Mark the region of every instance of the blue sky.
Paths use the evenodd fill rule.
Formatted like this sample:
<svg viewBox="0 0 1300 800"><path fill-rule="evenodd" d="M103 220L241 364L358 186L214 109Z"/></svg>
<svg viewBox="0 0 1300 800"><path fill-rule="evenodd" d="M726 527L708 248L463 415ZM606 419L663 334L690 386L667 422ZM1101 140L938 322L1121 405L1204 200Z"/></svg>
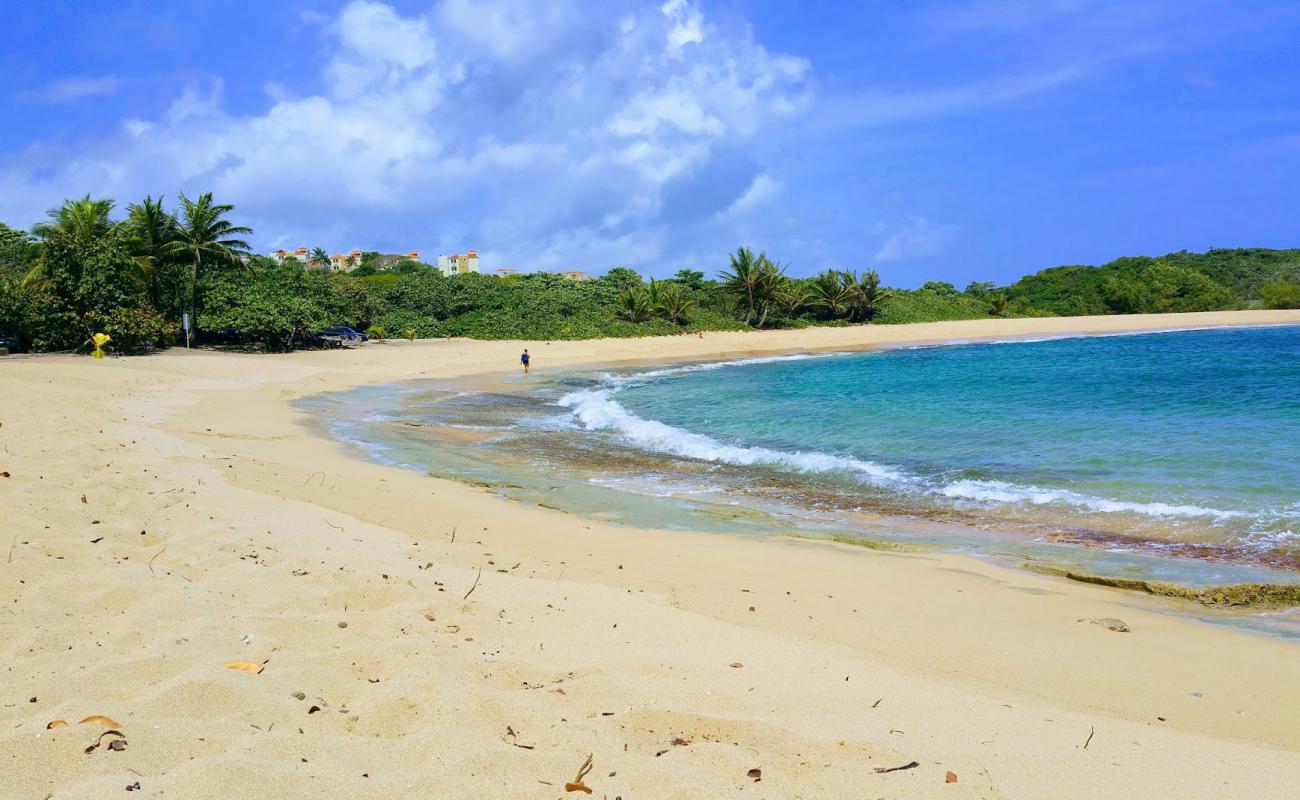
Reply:
<svg viewBox="0 0 1300 800"><path fill-rule="evenodd" d="M741 242L766 250L800 276L828 267L877 268L889 285L914 286L927 279L1008 281L1048 265L1103 262L1119 256L1234 246L1300 247L1300 2L1229 1L967 0L793 4L776 0L669 0L652 3L507 0L395 2L53 2L0 7L0 221L28 227L65 196L110 195L122 206L145 195L212 192L252 228L258 250L297 245L438 253L478 249L485 267L604 270L619 263L661 277L686 265L714 272Z"/></svg>

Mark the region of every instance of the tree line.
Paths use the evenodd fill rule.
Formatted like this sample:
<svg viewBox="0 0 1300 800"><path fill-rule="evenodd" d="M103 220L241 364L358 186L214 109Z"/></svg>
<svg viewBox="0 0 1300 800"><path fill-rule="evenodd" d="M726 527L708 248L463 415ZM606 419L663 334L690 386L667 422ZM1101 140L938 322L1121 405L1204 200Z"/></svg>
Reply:
<svg viewBox="0 0 1300 800"><path fill-rule="evenodd" d="M916 289L886 288L876 270L829 269L808 278L791 277L788 266L746 246L737 249L711 280L700 269L681 269L668 279L648 281L632 270L616 266L596 280L577 282L549 273L496 276L473 274L446 277L429 265L412 261L381 266L376 253L363 253L351 273L332 272L325 249L313 247L306 262L278 261L250 252L250 228L233 221L234 208L205 193L193 199L181 194L174 209L152 196L128 205L118 219L112 199L86 197L64 201L28 232L0 224L0 334L19 337L27 348L40 351L88 350L94 333L107 334L119 352L137 352L184 342L181 323L187 313L199 340L279 351L306 345L319 328L341 324L382 336L564 339L815 325L880 324L1003 316L1132 313L1262 307L1300 307L1300 250L1236 249L1119 260L1103 266L1052 267L1004 287L978 281L961 290L947 282L929 281Z"/></svg>

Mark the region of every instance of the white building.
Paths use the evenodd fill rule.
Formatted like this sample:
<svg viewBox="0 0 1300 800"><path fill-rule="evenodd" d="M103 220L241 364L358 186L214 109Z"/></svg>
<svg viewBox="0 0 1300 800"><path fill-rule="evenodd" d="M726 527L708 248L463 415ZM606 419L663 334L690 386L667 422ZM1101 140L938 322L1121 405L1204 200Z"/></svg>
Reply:
<svg viewBox="0 0 1300 800"><path fill-rule="evenodd" d="M438 268L444 276L448 276L479 272L479 261L476 251L470 249L465 255L455 254L450 256L438 255Z"/></svg>

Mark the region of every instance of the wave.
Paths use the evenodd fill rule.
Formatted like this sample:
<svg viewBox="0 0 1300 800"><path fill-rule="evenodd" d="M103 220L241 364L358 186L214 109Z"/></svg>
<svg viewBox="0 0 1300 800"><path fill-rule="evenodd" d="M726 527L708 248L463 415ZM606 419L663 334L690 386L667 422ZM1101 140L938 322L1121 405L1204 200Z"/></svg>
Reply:
<svg viewBox="0 0 1300 800"><path fill-rule="evenodd" d="M1218 521L1246 515L1240 513L1191 505L1179 505L1156 502L1148 503L1125 501L1096 497L1068 490L1025 486L999 481L964 480L947 484L940 489L940 494L951 499L970 500L988 503L1050 505L1069 505L1100 513L1134 513L1155 517L1168 517L1213 518Z"/></svg>
<svg viewBox="0 0 1300 800"><path fill-rule="evenodd" d="M761 447L733 445L660 422L639 417L612 398L613 388L573 391L558 400L559 405L568 408L582 427L588 430L611 431L631 445L656 452L699 460L740 466L771 465L792 468L801 472L817 472L840 471L851 473L876 485L901 485L915 480L898 469L863 460L813 451L790 452Z"/></svg>
<svg viewBox="0 0 1300 800"><path fill-rule="evenodd" d="M824 353L803 353L758 357L683 365L663 368L626 375L602 374L601 378L609 388L617 390L661 378L703 371L710 371L730 367L807 360L849 355L849 352L826 352Z"/></svg>
<svg viewBox="0 0 1300 800"><path fill-rule="evenodd" d="M851 475L875 486L991 505L1047 505L1068 506L1097 513L1128 513L1157 518L1206 518L1221 522L1249 514L1186 504L1129 501L1093 496L1064 489L1053 489L994 480L964 480L944 482L916 475L902 468L858 458L819 451L787 451L758 446L731 444L651 419L641 418L612 397L623 389L663 377L732 366L808 359L844 354L832 353L767 357L673 367L622 376L606 375L603 387L569 392L556 402L570 414L549 418L546 425L612 433L630 446L663 454L736 466L766 465L808 473L838 472Z"/></svg>

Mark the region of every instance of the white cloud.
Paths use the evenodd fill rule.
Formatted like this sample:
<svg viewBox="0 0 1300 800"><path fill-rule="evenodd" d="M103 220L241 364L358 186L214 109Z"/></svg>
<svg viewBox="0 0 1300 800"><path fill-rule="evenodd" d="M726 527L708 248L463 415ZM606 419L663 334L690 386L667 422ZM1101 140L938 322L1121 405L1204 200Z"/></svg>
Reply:
<svg viewBox="0 0 1300 800"><path fill-rule="evenodd" d="M676 52L686 45L701 43L704 38L704 18L698 8L687 0L666 0L661 7L661 12L671 23L667 33L667 40L671 51Z"/></svg>
<svg viewBox="0 0 1300 800"><path fill-rule="evenodd" d="M958 226L933 223L923 218L911 218L897 228L888 236L874 255L874 261L882 263L906 259L921 258L938 254L949 244L959 231Z"/></svg>
<svg viewBox="0 0 1300 800"><path fill-rule="evenodd" d="M578 0L549 2L445 0L424 16L406 16L378 2L354 1L320 26L329 40L319 94L294 94L294 87L267 84L267 109L247 116L226 110L219 79L187 87L157 118L120 120L119 133L60 148L34 145L0 160L0 219L28 225L64 197L106 193L123 204L146 194L211 191L257 232L253 240L265 250L283 244L449 252L474 247L514 267L602 269L619 262L648 269L682 245L667 232L711 220L737 197L718 196L711 208L682 210L668 198L701 196L693 187L719 155L745 151L752 137L809 107L809 63L769 52L745 30L713 30L697 6L680 0L601 20ZM759 198L771 188L756 180L745 193Z"/></svg>
<svg viewBox="0 0 1300 800"><path fill-rule="evenodd" d="M58 80L42 88L20 92L18 98L26 101L55 104L70 103L92 97L108 95L117 91L121 84L120 79L112 75L96 77L74 77Z"/></svg>
<svg viewBox="0 0 1300 800"><path fill-rule="evenodd" d="M726 210L727 215L743 212L766 204L775 199L784 187L782 183L776 180L766 173L760 173L754 178L746 189Z"/></svg>

